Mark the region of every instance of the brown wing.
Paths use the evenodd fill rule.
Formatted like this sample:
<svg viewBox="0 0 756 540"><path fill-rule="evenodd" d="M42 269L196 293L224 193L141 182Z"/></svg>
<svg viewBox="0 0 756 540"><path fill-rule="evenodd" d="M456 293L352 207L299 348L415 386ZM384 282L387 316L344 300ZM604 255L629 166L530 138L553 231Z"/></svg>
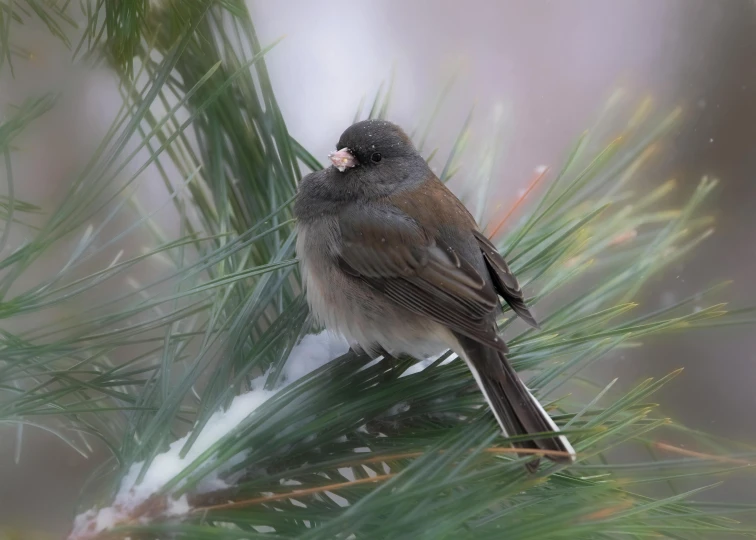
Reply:
<svg viewBox="0 0 756 540"><path fill-rule="evenodd" d="M493 282L495 289L502 297L517 315L530 325L536 328L540 328L538 323L530 312L525 302L522 290L516 278L509 268L506 262L495 247L484 234L478 231L474 231L474 235L478 243L483 254Z"/></svg>
<svg viewBox="0 0 756 540"><path fill-rule="evenodd" d="M471 263L463 258L458 251L424 229L414 220L396 207L388 205L376 205L369 207L353 207L346 210L338 217L343 242L339 255L339 264L344 272L385 293L389 299L414 313L425 316L477 341L506 352L506 344L497 335L493 321L498 302L497 294L490 281L480 274Z"/></svg>

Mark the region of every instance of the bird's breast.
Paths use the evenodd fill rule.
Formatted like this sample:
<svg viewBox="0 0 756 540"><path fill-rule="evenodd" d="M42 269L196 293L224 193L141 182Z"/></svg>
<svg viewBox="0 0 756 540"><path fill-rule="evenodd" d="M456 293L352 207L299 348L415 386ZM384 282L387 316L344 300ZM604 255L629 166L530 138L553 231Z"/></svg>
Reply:
<svg viewBox="0 0 756 540"><path fill-rule="evenodd" d="M449 333L445 328L429 319L415 315L394 303L360 279L343 272L337 262L342 239L336 218L324 217L317 220L298 224L297 250L307 299L311 311L317 320L328 329L342 334L350 343L369 351L375 350L377 345L395 354L404 353L420 358L436 354L445 348L449 340Z"/></svg>

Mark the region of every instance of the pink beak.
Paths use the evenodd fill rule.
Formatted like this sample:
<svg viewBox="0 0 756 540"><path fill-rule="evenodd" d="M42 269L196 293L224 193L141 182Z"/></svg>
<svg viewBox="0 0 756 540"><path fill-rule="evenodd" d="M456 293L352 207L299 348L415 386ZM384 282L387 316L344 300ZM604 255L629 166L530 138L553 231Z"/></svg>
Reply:
<svg viewBox="0 0 756 540"><path fill-rule="evenodd" d="M328 157L336 168L341 172L343 172L348 168L354 168L357 164L357 160L347 148L342 148L344 149L329 153Z"/></svg>

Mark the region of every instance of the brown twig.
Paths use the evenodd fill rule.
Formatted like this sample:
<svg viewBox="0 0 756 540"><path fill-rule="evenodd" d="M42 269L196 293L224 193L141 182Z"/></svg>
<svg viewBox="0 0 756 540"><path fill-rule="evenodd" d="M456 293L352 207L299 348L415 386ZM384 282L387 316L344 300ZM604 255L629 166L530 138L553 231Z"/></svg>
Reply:
<svg viewBox="0 0 756 540"><path fill-rule="evenodd" d="M193 508L191 513L202 513L215 510L233 508L240 508L288 498L325 492L367 483L383 481L394 477L397 473L391 473L372 477L346 482L332 484L310 488L290 491L290 492L276 494L268 496L231 502L209 506Z"/></svg>
<svg viewBox="0 0 756 540"><path fill-rule="evenodd" d="M616 505L593 512L581 518L580 521L596 521L608 518L632 507L633 503L631 501L627 500Z"/></svg>
<svg viewBox="0 0 756 540"><path fill-rule="evenodd" d="M397 473L391 473L372 477L311 488L294 490L283 493L278 493L273 495L213 505L193 507L192 513L201 513L214 510L244 507L294 497L336 490L362 484L386 480L393 477ZM548 455L558 457L569 457L570 453L562 451L554 451L535 449L527 449L503 447L489 447L482 451L486 453L497 454L527 454ZM402 459L409 459L422 456L425 452L418 451L372 457L355 462L342 464L342 466L353 466Z"/></svg>
<svg viewBox="0 0 756 540"><path fill-rule="evenodd" d="M488 236L491 240L499 231L504 224L522 203L530 193L546 175L549 170L548 166L534 179L524 193L518 198L510 209Z"/></svg>
<svg viewBox="0 0 756 540"><path fill-rule="evenodd" d="M718 455L704 453L685 449L661 442L657 442L653 444L658 449L686 456L726 463L742 465L752 465L752 462L745 460Z"/></svg>
<svg viewBox="0 0 756 540"><path fill-rule="evenodd" d="M342 489L364 484L384 481L394 477L398 473L389 473L383 475L303 489L298 489L266 496L217 504L198 504L196 499L190 502L191 508L188 514L203 514L214 510L233 509L246 507L294 497L298 497ZM121 526L138 523L141 518L148 517L152 519L161 519L168 506L168 500L166 496L153 496L148 499L130 513L127 518L117 524ZM498 447L484 448L483 453L496 454L529 454L564 457L571 455L566 452L524 448ZM355 462L343 464L343 466L351 466L402 459L409 459L422 456L426 452L419 451L379 456L375 456ZM95 534L78 537L68 537L77 540L83 539L92 540L106 538L110 535L110 531L106 530ZM221 498L233 490L224 490L203 495L204 497Z"/></svg>
<svg viewBox="0 0 756 540"><path fill-rule="evenodd" d="M497 454L533 454L558 457L569 457L570 453L563 451L557 451L526 448L498 447L490 447L483 450L484 453ZM399 459L406 459L418 457L426 452L410 452L399 454L394 454L379 456L375 456L359 461L351 462L357 465L380 462ZM475 450L469 450L470 453ZM443 453L442 449L439 453Z"/></svg>

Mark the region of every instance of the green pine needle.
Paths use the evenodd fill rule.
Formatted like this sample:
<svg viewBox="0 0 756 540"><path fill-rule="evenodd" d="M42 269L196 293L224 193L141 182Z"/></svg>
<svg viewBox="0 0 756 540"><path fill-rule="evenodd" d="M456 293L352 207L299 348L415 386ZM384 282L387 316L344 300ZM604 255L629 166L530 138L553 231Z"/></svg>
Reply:
<svg viewBox="0 0 756 540"><path fill-rule="evenodd" d="M680 112L656 116L643 104L620 137L599 147L598 126L580 137L557 174L549 176L503 220L494 217L487 231L509 260L537 306L546 297L556 302L542 312L542 331L520 330L509 310L501 320L514 366L529 373L528 384L574 443L579 461L569 468L545 462L531 475L500 433L463 363L442 357L420 371L404 373L415 361L407 358L377 361L349 352L284 388L288 355L303 336L314 331L304 300L294 251L295 233L291 206L301 175L322 165L289 134L264 62L270 47L260 44L243 1L100 1L83 5L89 21L77 51L104 53L121 77L122 107L106 136L58 206L37 229L25 225L24 217L41 209L14 196L13 139L55 104L51 97L33 98L9 113L0 126L7 190L0 196L1 246L5 248L12 230L24 231L29 241L0 255L0 423L49 431L86 457L96 439L109 448L112 458L92 472L90 482L75 510L109 505L132 466L141 478L171 443L183 437L180 453L186 456L216 413L253 387L277 392L231 432L212 444L106 536L205 538L505 538L509 540L756 536L756 527L736 520L753 515L754 504L708 504L705 491L730 474L748 474L756 449L684 428L658 413L648 399L680 371L620 393L585 380L581 372L616 349L638 345L645 336L723 325L753 324L753 309L728 310L716 300L719 285L656 312L641 303L639 291L712 233L712 222L700 210L717 185L705 178L682 208L668 207L671 181L640 194L630 188L646 166L652 149L679 122ZM65 40L66 10L42 1L0 4L0 44L7 44L16 26L31 16L42 18L52 33ZM443 181L463 172L489 183L499 148L485 149L480 170L464 167L472 125L472 111L445 157L437 148L425 154L444 163ZM142 171L158 174L169 196L165 207L147 212L135 193ZM37 283L23 285L19 278L60 246L68 246L66 262ZM416 144L422 149L451 89L450 81L415 135ZM378 91L366 116L387 117L394 78ZM201 482L216 473L234 480L227 490L206 492ZM186 495L189 506L176 520L166 516L168 500ZM641 450L636 462L617 462L611 450L628 446ZM163 231L155 218L167 212L178 224L178 233ZM107 226L117 219L132 224L115 234ZM55 320L41 319L56 307Z"/></svg>

